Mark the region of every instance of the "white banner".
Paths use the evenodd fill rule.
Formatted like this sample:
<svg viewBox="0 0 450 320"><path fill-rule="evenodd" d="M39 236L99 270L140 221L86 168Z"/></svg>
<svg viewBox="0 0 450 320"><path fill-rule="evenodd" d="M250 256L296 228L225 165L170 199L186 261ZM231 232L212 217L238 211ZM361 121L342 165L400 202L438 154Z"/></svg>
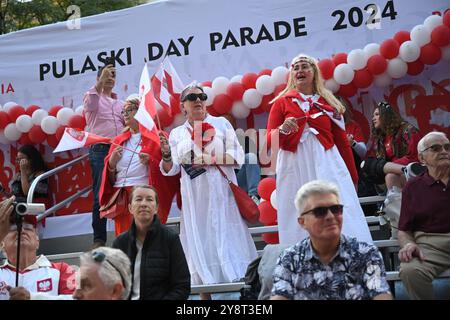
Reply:
<svg viewBox="0 0 450 320"><path fill-rule="evenodd" d="M144 58L149 61L150 72L155 71L165 54L170 54L172 62L184 82L211 80L218 76L230 77L249 72L256 72L288 63L297 53L303 52L318 58L327 58L336 53L363 47L370 42L380 43L400 30L410 31L415 25L422 24L425 18L435 12L443 13L449 6L448 0L421 1L417 0L320 0L273 0L269 1L253 0L174 0L157 2L119 11L73 20L11 33L0 37L0 105L12 100L25 106L36 104L45 109L56 104L75 107L81 104L83 94L95 83L96 71L102 65L106 55L115 57L117 68L116 92L123 98L138 91L139 78ZM421 75L414 78L414 82L430 79L441 80L446 75L441 66L431 66Z"/></svg>

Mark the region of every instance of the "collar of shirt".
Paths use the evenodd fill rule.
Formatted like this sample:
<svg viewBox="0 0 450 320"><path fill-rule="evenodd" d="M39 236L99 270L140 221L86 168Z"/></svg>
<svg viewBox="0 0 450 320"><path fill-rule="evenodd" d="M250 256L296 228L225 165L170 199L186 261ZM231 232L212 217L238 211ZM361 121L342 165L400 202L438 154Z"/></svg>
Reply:
<svg viewBox="0 0 450 320"><path fill-rule="evenodd" d="M306 239L305 252L305 260L310 260L314 257L316 260L320 261L320 259L317 254L314 250L311 243L311 239L309 237ZM331 263L337 256L344 257L345 249L345 245L347 241L345 237L346 236L341 235L340 240L339 246L337 251L333 257L330 261Z"/></svg>
<svg viewBox="0 0 450 320"><path fill-rule="evenodd" d="M441 180L436 180L432 177L429 175L428 171L425 171L422 178L428 186L432 186L434 184L438 183L440 181L442 184L442 181ZM450 185L450 180L448 184Z"/></svg>
<svg viewBox="0 0 450 320"><path fill-rule="evenodd" d="M188 130L189 131L193 130L193 127L190 125L189 120L185 120L187 121L184 124L185 126ZM211 115L207 114L204 120L202 121L205 122L210 123L211 121Z"/></svg>
<svg viewBox="0 0 450 320"><path fill-rule="evenodd" d="M41 268L44 267L51 267L51 263L50 262L44 255L40 255L38 259L34 263L23 270L24 271L28 271ZM2 268L4 267L8 267L15 270L15 266L11 264L10 264L9 260L5 260L5 262L1 265L0 266Z"/></svg>

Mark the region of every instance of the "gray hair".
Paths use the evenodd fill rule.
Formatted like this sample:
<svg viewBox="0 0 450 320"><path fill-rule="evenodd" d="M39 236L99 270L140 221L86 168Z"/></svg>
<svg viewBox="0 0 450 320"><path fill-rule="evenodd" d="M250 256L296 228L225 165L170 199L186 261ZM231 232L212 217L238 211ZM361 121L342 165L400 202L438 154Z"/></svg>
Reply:
<svg viewBox="0 0 450 320"><path fill-rule="evenodd" d="M94 264L99 266L97 273L106 287L111 288L116 284L119 283L125 288L122 294L122 299L126 300L130 293L132 280L131 277L131 263L127 255L122 250L106 247L100 247L91 251L83 253L80 257L80 261L81 265L86 264ZM93 255L94 252L102 252L105 256L105 260L100 263L94 260Z"/></svg>
<svg viewBox="0 0 450 320"><path fill-rule="evenodd" d="M421 139L418 143L417 146L418 154L422 154L424 150L425 149L426 149L430 140L434 138L443 138L448 140L448 138L445 133L437 131L434 131L430 132L423 137Z"/></svg>
<svg viewBox="0 0 450 320"><path fill-rule="evenodd" d="M338 189L337 185L331 182L322 180L314 180L305 184L298 190L294 200L297 211L298 217L300 217L300 215L304 210L307 201L310 196L314 194L319 194L323 195L332 194L336 195L337 198L340 199L339 189Z"/></svg>
<svg viewBox="0 0 450 320"><path fill-rule="evenodd" d="M202 86L196 82L193 82L184 88L180 95L180 102L183 103L183 101L187 95L189 91L195 88L201 90L204 94L204 90Z"/></svg>

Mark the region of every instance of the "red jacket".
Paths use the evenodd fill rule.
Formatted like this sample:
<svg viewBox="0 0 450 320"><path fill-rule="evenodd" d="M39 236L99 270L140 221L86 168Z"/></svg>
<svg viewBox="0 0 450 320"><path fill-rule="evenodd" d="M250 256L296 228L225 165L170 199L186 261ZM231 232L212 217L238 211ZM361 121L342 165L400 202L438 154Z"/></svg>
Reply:
<svg viewBox="0 0 450 320"><path fill-rule="evenodd" d="M324 147L327 150L331 149L335 144L338 149L340 154L346 164L354 183L358 182L358 176L351 148L349 144L345 130L342 129L327 116L320 116L315 119L311 117L305 118L297 121L299 128L298 132L287 135L279 134L280 148L287 151L296 152L298 144L302 135L306 122L312 128L316 129L319 133L316 137ZM301 101L305 101L296 90L291 90L284 96L280 98L275 102L270 111L267 128L267 144L270 146L272 134L278 131L278 127L284 122L286 118L293 117L297 118L306 116L306 114L293 99L296 98ZM318 101L321 105L322 109L328 112L333 112L336 119L343 116L337 114L334 108L329 105L321 96ZM312 107L309 111L309 115L321 112L320 108Z"/></svg>
<svg viewBox="0 0 450 320"><path fill-rule="evenodd" d="M166 177L161 174L159 166L161 159L161 148L148 138L142 135L142 148L140 152L150 154L149 163L149 168L150 172L149 177L149 184L155 187L158 193L159 205L158 215L160 219L161 223L165 224L167 220L171 207L173 198L180 189L180 176L176 175L171 177ZM128 131L115 137L108 154L105 159L105 164L102 176L102 182L99 193L100 201L100 206L107 204L115 189L110 183L107 174L107 165L112 153L118 146L114 144L123 145L131 136L131 132Z"/></svg>

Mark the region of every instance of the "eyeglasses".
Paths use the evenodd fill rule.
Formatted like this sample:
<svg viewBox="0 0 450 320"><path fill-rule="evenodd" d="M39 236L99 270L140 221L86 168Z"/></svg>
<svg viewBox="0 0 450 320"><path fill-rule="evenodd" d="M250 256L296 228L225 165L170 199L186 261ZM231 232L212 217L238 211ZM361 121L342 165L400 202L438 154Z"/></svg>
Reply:
<svg viewBox="0 0 450 320"><path fill-rule="evenodd" d="M119 274L121 278L122 284L124 287L126 286L124 277L123 276L119 269L109 260L107 258L104 252L95 251L93 252L92 253L92 259L96 262L100 264L104 262L105 261L116 270Z"/></svg>
<svg viewBox="0 0 450 320"><path fill-rule="evenodd" d="M313 209L304 212L300 215L302 216L306 214L313 213L316 219L317 218L323 218L328 214L328 210L332 212L335 216L340 215L343 213L343 208L344 206L340 204L336 205L334 205L326 207L317 207Z"/></svg>
<svg viewBox="0 0 450 320"><path fill-rule="evenodd" d="M446 143L442 145L440 144L434 144L429 147L421 151L424 152L430 149L432 150L430 151L437 153L442 151L443 149L448 152L449 150L450 152L450 143Z"/></svg>
<svg viewBox="0 0 450 320"><path fill-rule="evenodd" d="M121 114L124 115L128 115L132 112L136 110L138 110L138 108L132 108L128 109L125 109L121 111Z"/></svg>
<svg viewBox="0 0 450 320"><path fill-rule="evenodd" d="M207 94L203 93L195 94L197 93L191 93L187 95L181 100L181 102L185 102L187 100L193 102L199 99L202 101L206 101L208 97Z"/></svg>

